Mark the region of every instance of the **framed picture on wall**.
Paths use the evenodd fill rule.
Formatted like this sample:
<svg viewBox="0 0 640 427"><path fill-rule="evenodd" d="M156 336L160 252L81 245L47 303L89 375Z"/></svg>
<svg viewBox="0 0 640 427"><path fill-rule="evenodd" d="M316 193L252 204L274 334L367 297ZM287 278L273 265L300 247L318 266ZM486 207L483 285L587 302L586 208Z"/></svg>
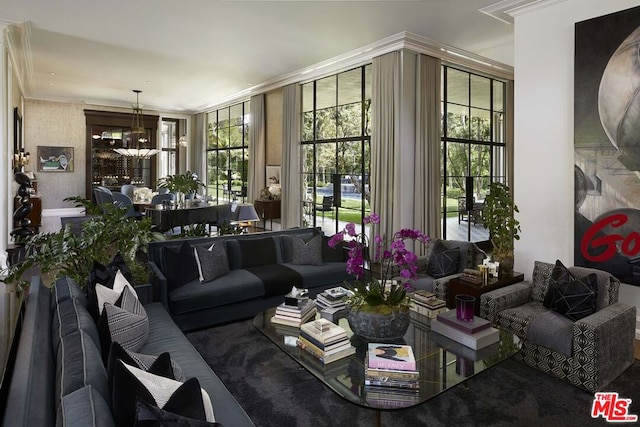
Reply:
<svg viewBox="0 0 640 427"><path fill-rule="evenodd" d="M73 147L40 146L39 146L37 148L37 168L38 172L73 172L74 166L74 151Z"/></svg>
<svg viewBox="0 0 640 427"><path fill-rule="evenodd" d="M24 149L22 134L22 118L19 112L18 107L14 107L14 153L18 153L19 151Z"/></svg>
<svg viewBox="0 0 640 427"><path fill-rule="evenodd" d="M281 174L281 166L266 166L266 184L267 186L275 184L280 184Z"/></svg>

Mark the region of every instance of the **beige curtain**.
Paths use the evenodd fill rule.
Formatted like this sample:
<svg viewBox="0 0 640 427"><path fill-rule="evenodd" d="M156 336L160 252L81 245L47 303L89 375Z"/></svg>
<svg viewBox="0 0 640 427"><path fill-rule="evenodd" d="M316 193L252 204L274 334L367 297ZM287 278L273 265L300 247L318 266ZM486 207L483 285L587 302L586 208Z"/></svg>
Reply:
<svg viewBox="0 0 640 427"><path fill-rule="evenodd" d="M381 219L378 227L374 227L373 233L391 237L395 228L394 218L400 219L399 210L401 206L394 205L394 194L399 194L399 183L397 177L399 169L397 151L400 129L399 118L401 90L401 81L400 52L393 52L374 58L372 64L372 127L371 150L371 202L372 212L379 214Z"/></svg>
<svg viewBox="0 0 640 427"><path fill-rule="evenodd" d="M265 187L265 164L266 136L265 113L265 98L264 93L250 97L250 112L251 122L249 128L249 144L248 149L249 161L247 199L248 203L252 203L259 198L261 190Z"/></svg>
<svg viewBox="0 0 640 427"><path fill-rule="evenodd" d="M281 175L282 197L282 214L281 223L282 229L302 226L302 208L303 194L301 172L300 116L301 112L301 92L299 84L291 84L283 88L283 138Z"/></svg>
<svg viewBox="0 0 640 427"><path fill-rule="evenodd" d="M418 228L431 237L441 237L441 178L440 163L441 159L440 142L441 115L440 100L441 82L440 59L424 55L418 55L416 63L416 126L414 200L414 227Z"/></svg>
<svg viewBox="0 0 640 427"><path fill-rule="evenodd" d="M207 161L206 157L207 137L206 127L207 125L207 113L200 113L195 115L195 118L193 127L194 135L193 144L190 145L188 149L189 157L189 164L187 168L198 175L199 179L205 184L208 182L207 175Z"/></svg>

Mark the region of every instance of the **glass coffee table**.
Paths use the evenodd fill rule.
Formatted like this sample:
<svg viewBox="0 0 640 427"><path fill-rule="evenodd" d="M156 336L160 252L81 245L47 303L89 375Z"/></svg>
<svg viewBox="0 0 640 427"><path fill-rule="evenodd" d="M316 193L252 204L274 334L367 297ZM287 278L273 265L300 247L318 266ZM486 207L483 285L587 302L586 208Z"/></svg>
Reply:
<svg viewBox="0 0 640 427"><path fill-rule="evenodd" d="M275 314L275 307L255 315L254 326L284 352L338 395L351 403L370 409L376 410L376 421L379 426L381 411L409 408L418 405L455 386L483 371L510 357L520 349L519 339L511 333L501 330L499 342L478 350L472 349L430 330L431 319L411 310L411 324L403 339L394 343L411 345L416 359L417 368L420 373L420 391L411 395L368 391L364 377L367 342L354 335L350 329L346 318L339 319L338 324L345 329L356 350L356 354L325 365L317 359L297 346L298 328L272 324L270 319Z"/></svg>

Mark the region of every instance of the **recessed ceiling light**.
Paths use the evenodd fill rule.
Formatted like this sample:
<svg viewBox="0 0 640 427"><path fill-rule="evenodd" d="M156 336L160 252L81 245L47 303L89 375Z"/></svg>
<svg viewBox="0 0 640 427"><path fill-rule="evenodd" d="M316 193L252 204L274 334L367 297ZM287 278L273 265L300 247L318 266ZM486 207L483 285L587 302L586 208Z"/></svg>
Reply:
<svg viewBox="0 0 640 427"><path fill-rule="evenodd" d="M150 81L146 81L147 84L152 84L152 82Z"/></svg>
<svg viewBox="0 0 640 427"><path fill-rule="evenodd" d="M50 72L49 74L50 76L54 76L57 74L54 72Z"/></svg>
<svg viewBox="0 0 640 427"><path fill-rule="evenodd" d="M53 82L49 82L48 84L49 86L53 86L55 84Z"/></svg>

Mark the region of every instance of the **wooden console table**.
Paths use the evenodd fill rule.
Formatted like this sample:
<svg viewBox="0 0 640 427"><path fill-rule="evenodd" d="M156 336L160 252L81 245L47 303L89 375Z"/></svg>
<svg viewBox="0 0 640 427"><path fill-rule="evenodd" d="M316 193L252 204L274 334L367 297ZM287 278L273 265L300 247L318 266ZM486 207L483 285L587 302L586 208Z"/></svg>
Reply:
<svg viewBox="0 0 640 427"><path fill-rule="evenodd" d="M256 211L263 221L263 226L266 230L266 221L270 219L270 229L273 230L273 219L279 219L281 216L281 200L260 199L254 200L254 207Z"/></svg>
<svg viewBox="0 0 640 427"><path fill-rule="evenodd" d="M487 285L473 283L466 281L460 277L452 279L448 282L447 292L448 294L447 307L451 309L456 308L455 296L461 294L466 294L475 297L475 314L479 316L480 310L480 299L481 295L490 291L506 286L520 282L524 280L524 274L519 272L512 272L509 274L504 274L498 279L494 278L490 279Z"/></svg>

